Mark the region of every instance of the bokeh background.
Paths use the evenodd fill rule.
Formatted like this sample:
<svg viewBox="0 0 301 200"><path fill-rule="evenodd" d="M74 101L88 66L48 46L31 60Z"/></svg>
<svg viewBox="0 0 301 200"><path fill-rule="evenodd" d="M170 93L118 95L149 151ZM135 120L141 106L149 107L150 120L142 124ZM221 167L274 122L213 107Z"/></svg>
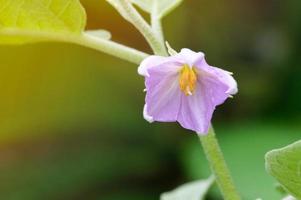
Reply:
<svg viewBox="0 0 301 200"><path fill-rule="evenodd" d="M170 190L180 184L209 176L209 171L197 136L174 123L156 123L151 125L142 119L142 109L144 102L144 80L137 75L137 66L96 51L74 45L57 43L45 43L22 46L0 46L0 198L6 200L87 200L151 200L158 199L160 193ZM245 200L252 200L258 197L268 200L280 199L281 195L275 189L277 182L264 171L264 155L268 150L284 146L300 138L301 128L301 61L300 57L301 45L301 1L297 0L226 0L184 0L184 3L163 21L167 39L176 50L185 47L205 52L209 63L233 72L239 84L240 93L218 108L214 115L213 122L216 128L217 134L236 183ZM145 41L135 29L121 18L115 10L103 0L81 0L88 13L88 29L104 28L111 31L114 40L150 53ZM220 200L221 198L217 190L213 189L207 199Z"/></svg>

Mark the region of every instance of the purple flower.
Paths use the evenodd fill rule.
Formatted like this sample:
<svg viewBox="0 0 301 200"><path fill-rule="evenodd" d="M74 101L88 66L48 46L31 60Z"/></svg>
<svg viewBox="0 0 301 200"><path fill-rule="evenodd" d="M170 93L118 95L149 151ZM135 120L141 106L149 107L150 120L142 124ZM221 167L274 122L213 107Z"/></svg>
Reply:
<svg viewBox="0 0 301 200"><path fill-rule="evenodd" d="M145 59L138 68L138 74L145 76L146 94L146 101L143 114L145 119L150 122L156 121L163 122L179 122L183 128L192 130L200 134L207 134L212 116L216 106L221 104L229 97L237 93L237 84L230 72L211 66L206 63L204 54L200 52L196 53L188 49L182 49L180 53L169 57L151 56Z"/></svg>

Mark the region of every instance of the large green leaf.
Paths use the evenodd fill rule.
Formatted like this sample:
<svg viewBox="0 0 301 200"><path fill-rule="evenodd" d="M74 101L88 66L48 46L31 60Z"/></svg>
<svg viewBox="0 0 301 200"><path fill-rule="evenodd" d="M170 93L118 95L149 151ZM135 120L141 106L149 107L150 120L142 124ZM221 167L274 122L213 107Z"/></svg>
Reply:
<svg viewBox="0 0 301 200"><path fill-rule="evenodd" d="M294 196L298 199L301 199L301 141L292 144L288 146L283 148L270 151L266 155L266 168L269 173L273 176Z"/></svg>
<svg viewBox="0 0 301 200"><path fill-rule="evenodd" d="M158 18L161 18L168 14L170 12L180 4L183 0L131 0L131 1L145 11L149 13L151 13L157 15Z"/></svg>
<svg viewBox="0 0 301 200"><path fill-rule="evenodd" d="M55 40L58 38L62 39L71 35L80 35L84 30L86 22L86 16L85 11L78 0L0 0L0 43L5 44L16 44L41 41L46 40Z"/></svg>
<svg viewBox="0 0 301 200"><path fill-rule="evenodd" d="M205 198L205 196L213 183L215 179L213 178L215 177L211 177L206 180L195 181L190 183L187 183L181 186L180 186L172 191L164 193L161 195L160 200L201 200Z"/></svg>

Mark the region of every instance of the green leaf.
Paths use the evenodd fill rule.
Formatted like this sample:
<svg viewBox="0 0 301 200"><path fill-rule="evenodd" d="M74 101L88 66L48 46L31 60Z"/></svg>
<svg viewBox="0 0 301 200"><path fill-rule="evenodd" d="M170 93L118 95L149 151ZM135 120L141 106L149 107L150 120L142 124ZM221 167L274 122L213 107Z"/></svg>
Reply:
<svg viewBox="0 0 301 200"><path fill-rule="evenodd" d="M149 13L157 15L158 18L161 18L167 15L168 14L179 5L184 0L131 0L131 1L145 11Z"/></svg>
<svg viewBox="0 0 301 200"><path fill-rule="evenodd" d="M298 199L301 199L301 141L292 144L288 146L283 148L270 151L266 155L266 170L280 182L288 191L290 193Z"/></svg>
<svg viewBox="0 0 301 200"><path fill-rule="evenodd" d="M94 36L95 37L104 39L109 40L111 39L111 33L108 31L104 30L100 29L102 30L91 30L84 32L87 34L91 36Z"/></svg>
<svg viewBox="0 0 301 200"><path fill-rule="evenodd" d="M160 200L200 200L204 199L206 194L214 182L214 178L213 176L205 180L196 181L188 183L187 183L181 186L180 186L172 191L164 193L161 195Z"/></svg>
<svg viewBox="0 0 301 200"><path fill-rule="evenodd" d="M84 30L86 22L86 14L84 9L78 0L18 0L20 1L12 0L0 0L0 44L20 44L29 42L33 42L49 40L54 40L72 35L80 35Z"/></svg>

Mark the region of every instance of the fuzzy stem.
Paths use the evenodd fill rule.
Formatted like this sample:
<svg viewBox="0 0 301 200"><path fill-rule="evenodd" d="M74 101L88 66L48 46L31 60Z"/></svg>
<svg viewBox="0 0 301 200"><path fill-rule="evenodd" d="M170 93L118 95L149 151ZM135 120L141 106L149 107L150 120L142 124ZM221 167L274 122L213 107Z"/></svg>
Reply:
<svg viewBox="0 0 301 200"><path fill-rule="evenodd" d="M149 55L145 53L135 49L115 42L110 40L105 39L92 36L84 32L80 35L70 34L71 35L57 34L53 33L53 34L31 31L19 31L15 29L7 29L5 30L1 30L1 35L12 37L12 36L33 38L34 37L42 41L47 41L64 42L76 44L97 50L98 51L103 52L108 54L125 60L136 64L140 64L145 58L149 56Z"/></svg>
<svg viewBox="0 0 301 200"><path fill-rule="evenodd" d="M162 24L160 19L158 19L156 15L151 15L151 22L153 31L156 33L160 40L164 42L163 30L162 29Z"/></svg>
<svg viewBox="0 0 301 200"><path fill-rule="evenodd" d="M159 15L158 17L156 6L157 8L157 1L155 1L153 5L153 10L151 14L151 25L153 30L157 35L157 36L161 41L163 45L164 43L164 35L162 25L161 18L159 18Z"/></svg>
<svg viewBox="0 0 301 200"><path fill-rule="evenodd" d="M165 56L167 55L167 52L163 42L152 29L151 27L143 18L128 0L115 0L114 2L118 4L113 4L113 5L117 5L117 9L124 17L126 19L134 25L140 32L145 38L149 44L156 55L160 55Z"/></svg>
<svg viewBox="0 0 301 200"><path fill-rule="evenodd" d="M81 38L76 40L72 40L73 43L75 43L103 52L108 54L136 64L140 64L145 58L149 56L149 55L143 52L137 50L120 44L112 41L108 40L101 39L84 34Z"/></svg>
<svg viewBox="0 0 301 200"><path fill-rule="evenodd" d="M234 185L234 183L231 176L223 155L214 132L213 128L211 127L208 134L204 136L200 136L200 139L207 158L209 162L212 171L216 178L217 183L222 194L225 200L241 200L240 196L237 191Z"/></svg>

